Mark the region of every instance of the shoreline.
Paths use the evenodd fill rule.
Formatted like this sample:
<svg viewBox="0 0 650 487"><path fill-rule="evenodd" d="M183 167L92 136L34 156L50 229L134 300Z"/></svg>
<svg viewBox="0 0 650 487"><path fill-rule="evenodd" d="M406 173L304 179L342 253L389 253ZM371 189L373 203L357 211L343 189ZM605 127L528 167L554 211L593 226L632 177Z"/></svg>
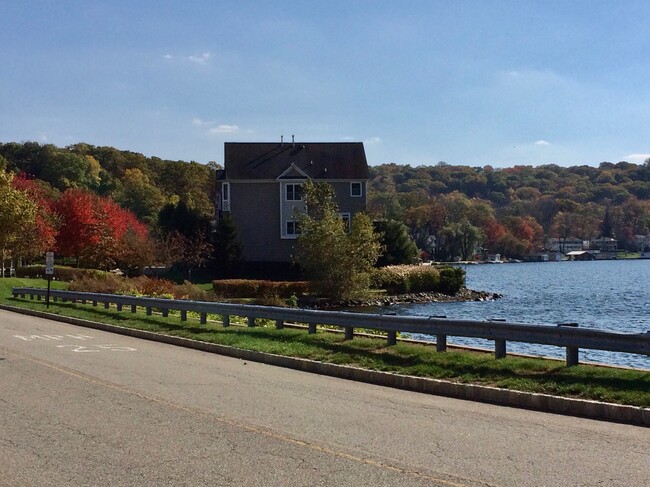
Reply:
<svg viewBox="0 0 650 487"><path fill-rule="evenodd" d="M463 288L456 295L451 295L435 292L428 292L412 293L397 295L377 297L365 299L353 299L331 303L311 303L311 306L318 308L376 307L381 307L404 304L420 304L438 302L458 302L481 301L492 301L501 298L501 294L483 291L479 291Z"/></svg>

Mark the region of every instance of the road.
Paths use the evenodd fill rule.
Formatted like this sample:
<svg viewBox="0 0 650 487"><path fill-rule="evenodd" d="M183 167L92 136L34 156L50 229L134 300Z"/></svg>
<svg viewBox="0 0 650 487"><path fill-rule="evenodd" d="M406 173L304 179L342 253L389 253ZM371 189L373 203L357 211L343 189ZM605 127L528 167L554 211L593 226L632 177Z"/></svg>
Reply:
<svg viewBox="0 0 650 487"><path fill-rule="evenodd" d="M650 485L650 429L494 406L397 390L294 371L78 327L0 310L0 486L170 485L209 486L589 486Z"/></svg>

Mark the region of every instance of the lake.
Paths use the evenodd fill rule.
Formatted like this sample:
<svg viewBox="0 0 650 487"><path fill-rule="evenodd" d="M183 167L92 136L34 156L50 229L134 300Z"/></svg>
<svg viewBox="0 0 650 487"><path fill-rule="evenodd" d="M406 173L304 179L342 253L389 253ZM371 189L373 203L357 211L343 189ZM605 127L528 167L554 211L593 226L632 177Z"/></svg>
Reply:
<svg viewBox="0 0 650 487"><path fill-rule="evenodd" d="M392 312L402 315L419 315L424 316L443 315L452 319L504 319L511 322L554 325L560 323L574 322L583 327L622 332L644 333L650 330L650 260L608 260L604 261L501 264L465 266L467 288L503 294L503 298L493 301L414 304L388 306L376 310L381 313ZM594 350L580 350L580 360L605 363L650 369L650 356L606 352ZM564 358L564 349L550 346L509 342L507 351ZM483 340L449 336L449 343L481 347L493 349L493 342ZM421 340L431 337L415 336Z"/></svg>

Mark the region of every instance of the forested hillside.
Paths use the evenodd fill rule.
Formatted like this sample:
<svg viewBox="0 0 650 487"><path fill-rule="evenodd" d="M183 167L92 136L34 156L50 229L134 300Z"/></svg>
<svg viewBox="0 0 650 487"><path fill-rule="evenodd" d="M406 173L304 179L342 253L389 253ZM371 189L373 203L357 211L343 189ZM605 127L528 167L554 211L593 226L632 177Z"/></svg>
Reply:
<svg viewBox="0 0 650 487"><path fill-rule="evenodd" d="M193 269L205 266L211 259L213 250L211 221L214 213L213 201L216 164L204 165L193 162L169 161L108 147L97 147L83 143L63 148L31 142L0 144L0 265L10 262L21 263L41 260L46 251L54 250L58 257L78 266L111 269L117 266L128 273L138 273L147 265L176 265L190 277Z"/></svg>
<svg viewBox="0 0 650 487"><path fill-rule="evenodd" d="M588 240L599 237L617 238L619 249L640 250L640 235L650 235L650 161L640 165L626 162L613 163L603 162L598 167L586 166L563 167L551 165L504 168L455 166L442 163L432 166L385 164L370 168L368 211L375 220L395 220L405 224L418 247L437 259L471 258L478 248L508 257L521 258L546 246L548 238L566 239L572 237ZM216 164L164 160L132 152L80 143L62 149L50 144L9 142L0 145L0 169L14 175L13 187L25 191L28 187L32 200L39 200L40 228L45 228L44 221L51 221L53 235L41 240L50 242L64 226L64 216L79 218L70 208L81 208L80 201L88 201L86 207L93 206L95 222L102 215L119 213L114 202L148 225L158 242L158 254L173 247L177 255L185 254L188 267L200 265L208 251L209 221L213 218ZM89 257L89 250L67 249L70 255L97 262L105 256ZM236 230L229 228L227 233L232 241ZM177 250L182 236L185 250ZM65 207L66 201L74 201L78 205ZM88 245L100 237L86 238ZM84 191L99 199L88 198Z"/></svg>
<svg viewBox="0 0 650 487"><path fill-rule="evenodd" d="M147 223L155 223L159 212L165 204L182 201L190 207L208 216L213 214L214 172L217 167L213 164L205 165L194 162L170 161L109 147L98 147L83 143L60 148L50 144L42 145L35 142L11 143L0 144L0 168L4 162L8 171L46 182L54 193L61 193L68 189L86 189L104 197L110 197L123 207L131 210L141 220Z"/></svg>
<svg viewBox="0 0 650 487"><path fill-rule="evenodd" d="M374 217L400 220L407 224L421 249L435 241L435 246L429 249L441 258L463 255L476 243L489 251L512 257L521 257L544 246L546 237L562 238L575 237L587 240L601 236L617 238L621 249L638 250L635 235L648 235L650 224L650 162L640 165L625 162L613 163L604 162L597 167L587 166L561 167L556 165L530 166L496 169L489 166L481 167L453 166L442 163L432 166L413 167L406 165L388 164L372 167L369 195L369 210Z"/></svg>

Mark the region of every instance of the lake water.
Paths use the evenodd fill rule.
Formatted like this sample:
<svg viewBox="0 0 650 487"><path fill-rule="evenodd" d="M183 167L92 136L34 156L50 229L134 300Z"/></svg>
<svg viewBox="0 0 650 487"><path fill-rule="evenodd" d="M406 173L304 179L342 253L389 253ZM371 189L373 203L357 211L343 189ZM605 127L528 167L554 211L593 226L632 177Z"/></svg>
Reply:
<svg viewBox="0 0 650 487"><path fill-rule="evenodd" d="M650 330L650 260L610 260L608 261L529 263L514 264L472 265L465 266L467 287L471 289L499 293L504 297L494 301L478 302L410 304L391 306L377 309L381 313L392 312L402 315L417 315L426 316L443 315L451 319L504 319L511 322L554 325L560 323L575 322L581 327L624 332L644 333ZM650 356L616 353L591 350L580 350L580 360L606 363L650 369ZM549 346L508 342L508 351L564 358L564 349ZM448 337L448 343L475 346L493 349L493 341L456 337ZM431 337L416 336L427 340Z"/></svg>

